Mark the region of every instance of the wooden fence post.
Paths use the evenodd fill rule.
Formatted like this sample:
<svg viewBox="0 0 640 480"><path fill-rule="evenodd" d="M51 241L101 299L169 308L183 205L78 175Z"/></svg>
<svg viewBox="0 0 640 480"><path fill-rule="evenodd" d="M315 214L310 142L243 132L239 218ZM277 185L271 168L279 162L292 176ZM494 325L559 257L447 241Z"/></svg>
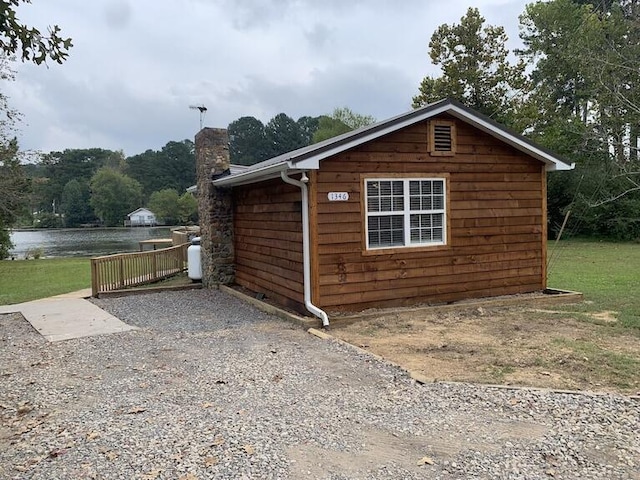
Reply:
<svg viewBox="0 0 640 480"><path fill-rule="evenodd" d="M91 277L92 293L92 297L97 297L98 293L98 273L97 260L92 258L90 261L91 269Z"/></svg>

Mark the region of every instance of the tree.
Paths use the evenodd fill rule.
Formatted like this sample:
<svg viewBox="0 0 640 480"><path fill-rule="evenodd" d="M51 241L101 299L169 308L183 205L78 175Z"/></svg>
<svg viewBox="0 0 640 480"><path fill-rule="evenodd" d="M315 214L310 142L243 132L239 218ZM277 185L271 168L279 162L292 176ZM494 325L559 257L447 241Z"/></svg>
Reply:
<svg viewBox="0 0 640 480"><path fill-rule="evenodd" d="M38 196L36 200L36 210L48 210L54 202L59 206L60 213L65 214L69 213L61 205L70 206L69 202L64 202L63 193L65 187L71 180L76 180L82 184L87 185L94 174L101 168L107 166L120 172L124 159L123 153L99 148L91 148L89 149L67 149L61 152L57 151L44 155L40 164L48 181L39 183L36 192Z"/></svg>
<svg viewBox="0 0 640 480"><path fill-rule="evenodd" d="M0 259L7 258L9 251L13 246L10 240L9 230L14 224L21 212L25 207L29 189L29 183L21 167L18 156L18 147L16 139L13 139L7 142L0 142Z"/></svg>
<svg viewBox="0 0 640 480"><path fill-rule="evenodd" d="M612 0L607 2L554 0L528 5L520 20L524 48L517 53L530 64L533 87L529 97L531 119L529 132L534 139L551 149L562 152L578 165L572 180L555 175L550 176L549 189L550 194L549 205L556 205L559 210L573 209L573 229L580 233L614 236L618 238L640 238L640 219L637 214L640 209L640 158L638 147L640 136L640 37L639 6L636 1Z"/></svg>
<svg viewBox="0 0 640 480"><path fill-rule="evenodd" d="M305 146L313 143L313 135L317 130L319 126L320 117L301 116L296 122L299 126L303 142Z"/></svg>
<svg viewBox="0 0 640 480"><path fill-rule="evenodd" d="M47 27L47 34L45 35L39 30L34 27L30 27L20 22L16 15L16 8L21 4L29 4L32 0L5 0L0 3L0 50L8 57L19 54L22 61L31 61L38 65L45 62L47 58L61 64L68 56L68 50L73 46L71 38L64 38L60 37L61 30L57 25Z"/></svg>
<svg viewBox="0 0 640 480"><path fill-rule="evenodd" d="M157 218L161 220L165 224L173 225L177 223L180 216L179 196L177 191L173 189L164 189L152 193L148 203L148 208L153 211Z"/></svg>
<svg viewBox="0 0 640 480"><path fill-rule="evenodd" d="M90 184L91 194L90 203L99 219L107 226L115 226L122 225L127 214L139 207L142 201L142 188L137 181L108 167L102 167L91 179Z"/></svg>
<svg viewBox="0 0 640 480"><path fill-rule="evenodd" d="M17 141L14 135L16 130L16 123L20 117L14 109L10 108L7 97L0 92L0 259L7 258L9 251L13 246L10 240L9 228L13 227L19 217L24 211L28 203L30 183L26 177L20 161L20 154ZM6 58L0 58L0 80L9 81L14 80L14 73L11 69Z"/></svg>
<svg viewBox="0 0 640 480"><path fill-rule="evenodd" d="M331 117L334 119L340 121L351 129L358 129L372 124L376 122L376 119L370 115L362 115L354 112L347 107L340 107L333 110Z"/></svg>
<svg viewBox="0 0 640 480"><path fill-rule="evenodd" d="M126 174L138 181L142 186L145 197L149 197L153 192L169 188L182 191L195 183L195 148L192 141L186 139L180 142L174 141L168 142L160 151L148 150L141 154L126 158Z"/></svg>
<svg viewBox="0 0 640 480"><path fill-rule="evenodd" d="M48 36L43 36L39 30L21 23L16 16L15 9L22 3L30 3L30 0L3 0L0 4L0 81L13 80L13 72L8 65L8 60L19 52L22 61L32 61L36 64L40 64L48 58L61 64L68 56L67 50L72 47L71 38L64 39L59 36L60 30L57 25L48 29ZM6 96L0 92L0 259L6 258L11 245L9 230L14 224L20 212L25 209L28 202L29 184L20 165L18 145L14 135L15 123L19 117L16 111L9 107Z"/></svg>
<svg viewBox="0 0 640 480"><path fill-rule="evenodd" d="M343 122L330 116L320 116L318 128L313 136L313 143L318 143L348 132L352 130L350 127Z"/></svg>
<svg viewBox="0 0 640 480"><path fill-rule="evenodd" d="M306 146L312 143L313 136L318 127L319 117L302 116L296 122L282 112L271 119L265 127L260 120L253 117L242 117L230 124L228 128L230 143L230 159L232 164L243 165L252 165L280 154Z"/></svg>
<svg viewBox="0 0 640 480"><path fill-rule="evenodd" d="M304 137L299 125L290 117L282 112L271 119L265 127L265 137L269 156L267 158L273 157L306 146Z"/></svg>
<svg viewBox="0 0 640 480"><path fill-rule="evenodd" d="M313 143L317 143L361 127L367 126L375 122L375 118L369 115L364 115L358 114L346 107L336 108L330 116L323 116L319 118L318 127L313 136Z"/></svg>
<svg viewBox="0 0 640 480"><path fill-rule="evenodd" d="M524 65L523 61L512 66L507 59L509 52L505 46L508 38L502 26L484 26L485 20L476 8L469 8L459 24L449 25L443 24L433 33L429 45L429 53L432 63L440 67L443 76L437 77L425 77L421 83L418 95L413 97L413 107L416 108L448 97L453 98L470 107L502 123L511 124L520 102L522 91L525 87Z"/></svg>
<svg viewBox="0 0 640 480"><path fill-rule="evenodd" d="M228 132L230 141L229 150L231 163L239 165L251 165L269 158L270 152L267 146L264 126L261 121L253 117L240 117L239 119L228 125Z"/></svg>
<svg viewBox="0 0 640 480"><path fill-rule="evenodd" d="M178 205L179 215L178 219L180 224L184 225L189 224L193 224L198 222L198 207L196 198L189 192L185 192L178 200Z"/></svg>
<svg viewBox="0 0 640 480"><path fill-rule="evenodd" d="M90 192L88 182L84 180L72 179L64 187L61 198L60 209L64 214L64 225L67 227L77 227L85 223L91 222L96 218L90 204Z"/></svg>

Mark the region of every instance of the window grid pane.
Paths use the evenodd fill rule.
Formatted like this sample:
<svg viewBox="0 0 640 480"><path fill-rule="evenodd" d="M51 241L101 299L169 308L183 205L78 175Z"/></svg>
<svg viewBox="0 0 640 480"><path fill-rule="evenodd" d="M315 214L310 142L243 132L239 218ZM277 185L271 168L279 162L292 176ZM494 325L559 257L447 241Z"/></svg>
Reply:
<svg viewBox="0 0 640 480"><path fill-rule="evenodd" d="M384 216L374 216L369 218L368 231L370 247L381 247L404 246L404 224L402 215L386 215Z"/></svg>
<svg viewBox="0 0 640 480"><path fill-rule="evenodd" d="M444 236L443 220L444 214L440 213L438 214L412 214L410 217L410 239L412 244L421 243L440 243L444 241Z"/></svg>
<svg viewBox="0 0 640 480"><path fill-rule="evenodd" d="M366 187L368 248L383 248L427 244L445 244L445 179L418 179L388 180L366 180ZM406 204L404 192L407 192Z"/></svg>
<svg viewBox="0 0 640 480"><path fill-rule="evenodd" d="M367 182L367 204L368 212L395 212L404 210L404 189L402 181L380 180Z"/></svg>
<svg viewBox="0 0 640 480"><path fill-rule="evenodd" d="M409 191L410 197L409 202L411 211L423 211L444 210L444 180L413 180L409 181Z"/></svg>

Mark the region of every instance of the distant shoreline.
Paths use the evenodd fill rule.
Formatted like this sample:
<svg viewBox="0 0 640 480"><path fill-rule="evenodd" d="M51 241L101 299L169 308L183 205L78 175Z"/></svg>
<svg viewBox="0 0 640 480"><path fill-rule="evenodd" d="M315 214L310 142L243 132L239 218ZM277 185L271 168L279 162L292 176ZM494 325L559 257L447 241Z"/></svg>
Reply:
<svg viewBox="0 0 640 480"><path fill-rule="evenodd" d="M36 228L30 227L18 228L14 228L10 229L10 232L35 232L58 231L83 231L106 230L136 230L146 228L150 229L167 228L171 229L181 227L179 226L171 226L157 225L155 226L146 226L126 227L122 226L114 227L84 227L62 228Z"/></svg>

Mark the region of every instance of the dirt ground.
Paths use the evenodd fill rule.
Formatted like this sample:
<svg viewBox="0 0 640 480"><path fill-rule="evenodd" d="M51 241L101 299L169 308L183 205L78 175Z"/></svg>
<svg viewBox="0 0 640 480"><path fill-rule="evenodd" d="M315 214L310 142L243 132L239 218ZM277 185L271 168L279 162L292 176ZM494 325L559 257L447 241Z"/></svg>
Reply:
<svg viewBox="0 0 640 480"><path fill-rule="evenodd" d="M528 386L561 389L617 392L627 394L640 394L640 337L615 326L617 312L601 312L589 314L566 311L572 307L556 308L497 307L487 308L480 307L441 312L425 310L389 312L352 323L336 321L332 325L331 335L379 355L431 381L452 381Z"/></svg>

